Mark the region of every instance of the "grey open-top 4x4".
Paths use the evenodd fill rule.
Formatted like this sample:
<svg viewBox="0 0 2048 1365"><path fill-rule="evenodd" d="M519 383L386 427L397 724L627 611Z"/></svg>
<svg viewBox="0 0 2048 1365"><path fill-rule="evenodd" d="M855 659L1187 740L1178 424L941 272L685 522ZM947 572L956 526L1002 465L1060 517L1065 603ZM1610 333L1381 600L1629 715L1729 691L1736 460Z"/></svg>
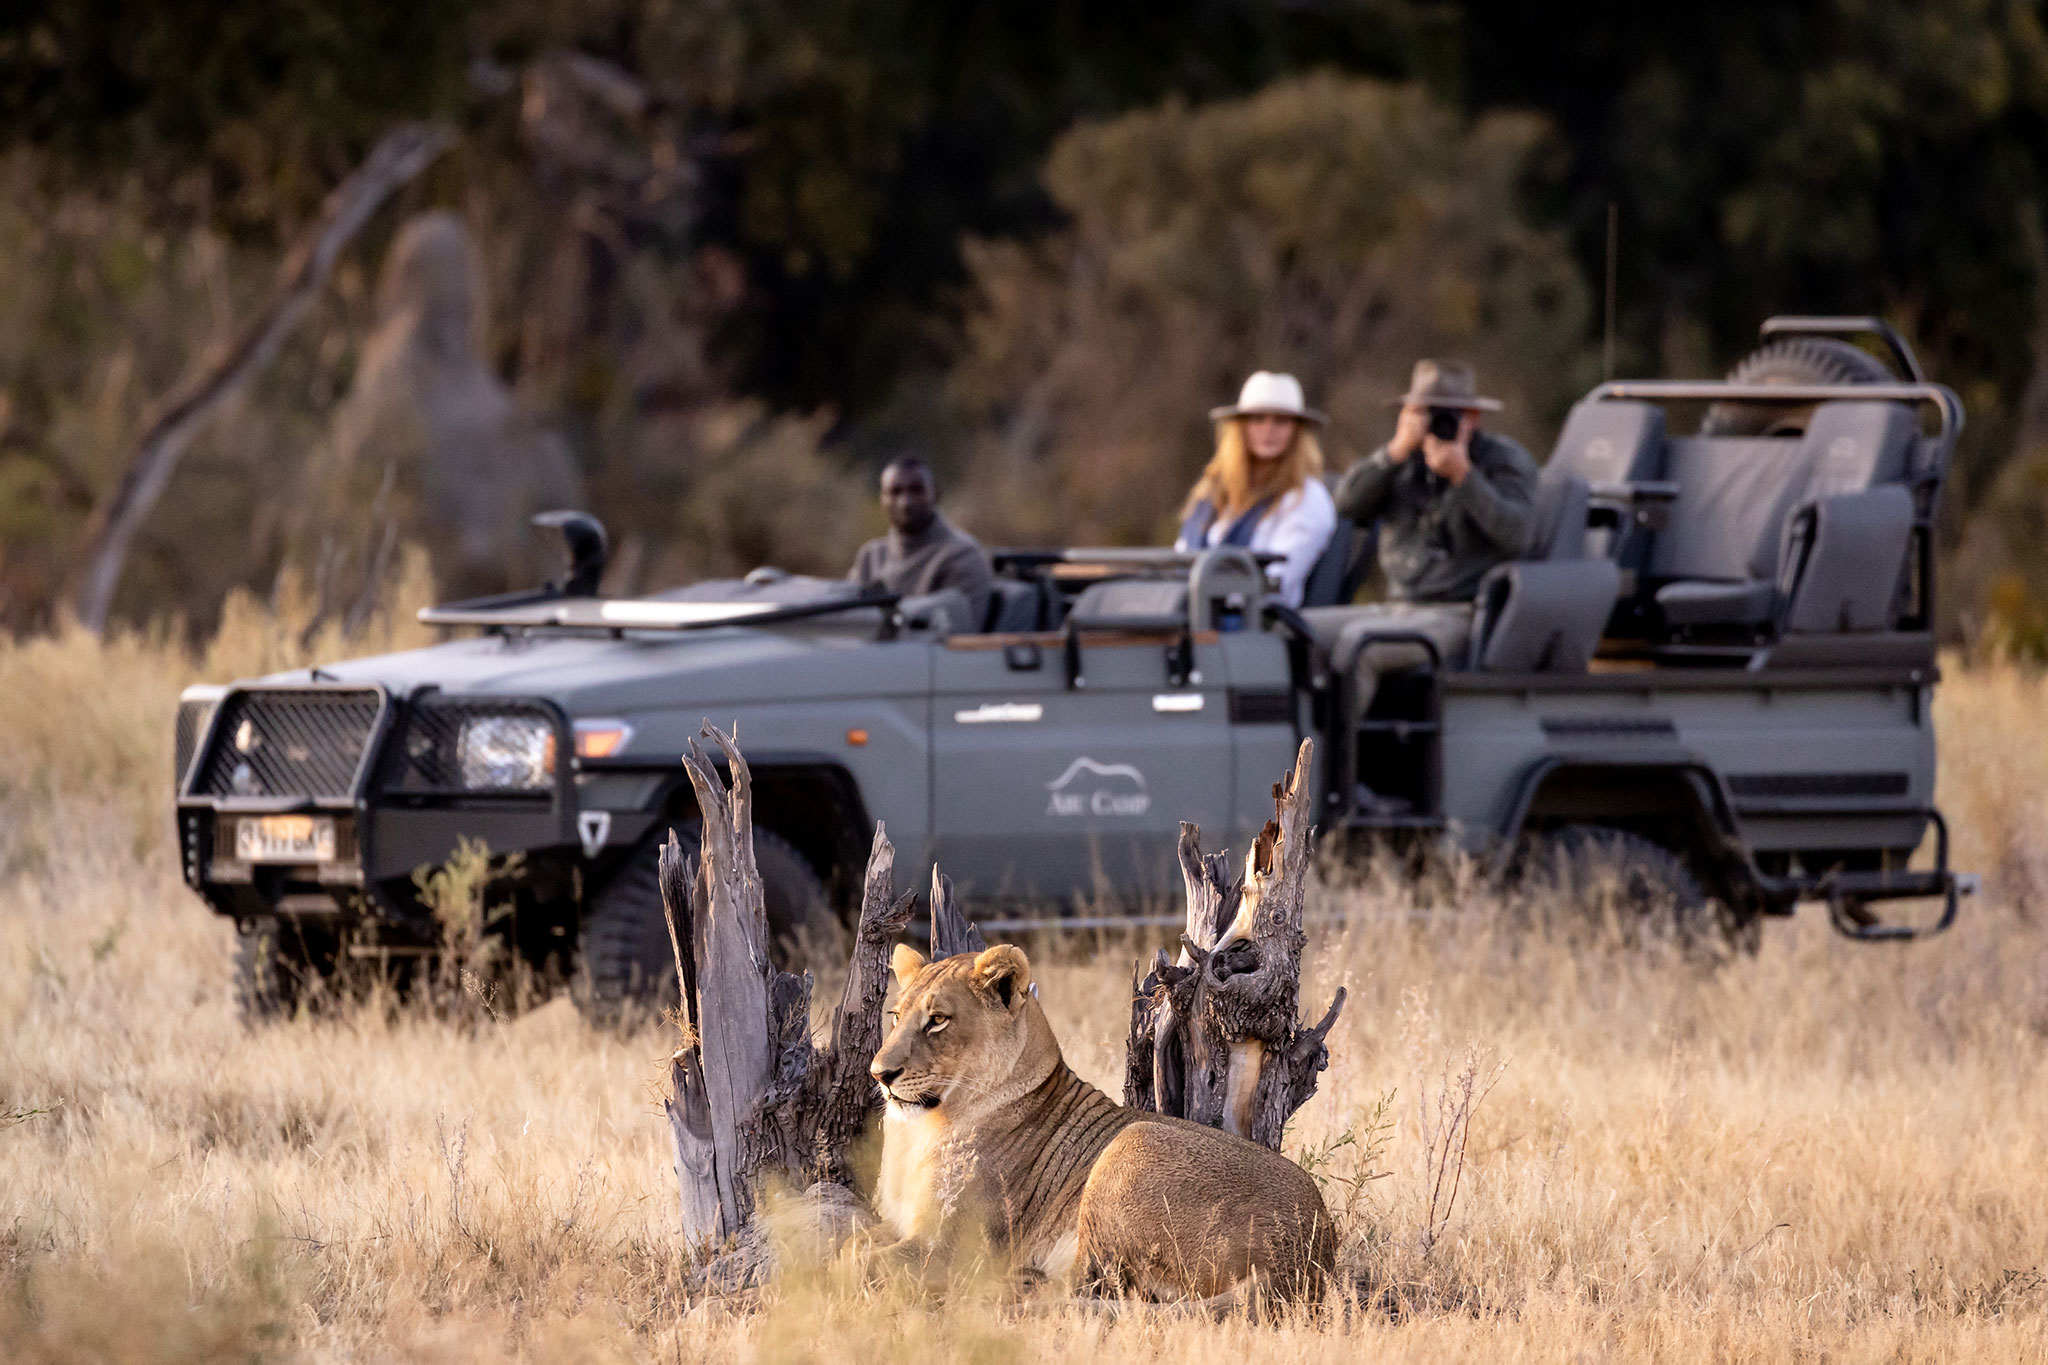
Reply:
<svg viewBox="0 0 2048 1365"><path fill-rule="evenodd" d="M187 692L178 714L178 823L186 881L243 929L243 988L252 1007L274 1007L349 956L430 952L438 937L413 880L468 836L523 859L504 932L527 959L579 974L598 1009L660 986L670 956L655 887L653 840L694 813L679 756L705 719L736 731L756 779L760 861L777 930L823 928L857 896L873 821L907 854L940 862L985 916L994 902L1076 917L1128 912L1177 887L1176 832L1184 819L1243 849L1303 735L1316 735L1325 845L1392 841L1479 853L1505 874L1534 843L1569 848L1608 838L1654 867L1669 897L1703 900L1737 933L1813 899L1853 938L1908 937L1950 924L1958 895L1934 793L1932 522L1963 412L1952 390L1925 380L1905 343L1872 319L1772 319L1762 349L1728 382L1608 382L1574 407L1542 475L1537 545L1486 580L1461 657L1443 658L1426 615L1351 604L1371 537L1340 532L1296 611L1269 600L1263 566L1240 549L999 553L999 587L986 619L970 621L957 594L908 601L770 573L627 600L595 596L603 533L589 518L556 513L578 563L549 589L431 609L422 619L471 634L426 649ZM1879 923L1868 903L1908 896L1942 901L1927 930ZM1696 435L1673 434L1666 408L1712 403ZM1853 332L1881 338L1900 373L1832 336ZM1907 870L1932 824L1933 868Z"/></svg>

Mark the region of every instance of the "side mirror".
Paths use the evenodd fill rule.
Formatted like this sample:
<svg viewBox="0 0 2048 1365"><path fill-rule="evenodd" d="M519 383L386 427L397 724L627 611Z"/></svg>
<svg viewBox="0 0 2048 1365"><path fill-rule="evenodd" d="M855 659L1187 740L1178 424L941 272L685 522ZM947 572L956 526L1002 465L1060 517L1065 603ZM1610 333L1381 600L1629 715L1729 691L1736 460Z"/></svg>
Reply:
<svg viewBox="0 0 2048 1365"><path fill-rule="evenodd" d="M588 513L569 509L556 509L533 516L531 524L538 528L559 530L564 538L567 554L566 573L547 586L558 595L573 597L595 597L608 560L609 544L607 532L599 520Z"/></svg>

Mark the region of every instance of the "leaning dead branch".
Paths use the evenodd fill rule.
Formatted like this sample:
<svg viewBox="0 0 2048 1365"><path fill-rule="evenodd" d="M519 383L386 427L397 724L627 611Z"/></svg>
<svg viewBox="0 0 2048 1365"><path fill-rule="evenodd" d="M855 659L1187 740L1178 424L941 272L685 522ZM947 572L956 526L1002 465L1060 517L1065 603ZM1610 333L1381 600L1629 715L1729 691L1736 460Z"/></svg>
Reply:
<svg viewBox="0 0 2048 1365"><path fill-rule="evenodd" d="M1317 1074L1328 1065L1327 1036L1345 1002L1341 987L1319 1023L1304 1029L1298 1017L1305 889L1311 854L1313 740L1303 740L1291 773L1274 787L1275 814L1255 839L1241 880L1229 877L1227 854L1202 855L1197 827L1182 823L1179 853L1186 891L1187 919L1177 960L1160 951L1150 973L1135 983L1126 1069L1125 1104L1209 1124L1278 1150L1286 1121L1315 1091Z"/></svg>
<svg viewBox="0 0 2048 1365"><path fill-rule="evenodd" d="M671 1095L666 1101L684 1230L692 1245L709 1246L738 1235L752 1220L765 1179L778 1177L797 1187L846 1181L849 1148L880 1102L867 1070L880 1044L890 948L908 923L915 897L892 894L893 848L878 824L870 857L849 972L825 1046L814 1045L808 1029L812 977L780 971L772 963L763 888L754 853L751 775L732 737L706 724L702 735L716 744L732 777L729 789L712 759L695 741L684 760L703 815L699 857L687 856L672 832L660 860L660 884L678 970L683 1040L670 1060Z"/></svg>
<svg viewBox="0 0 2048 1365"><path fill-rule="evenodd" d="M438 125L405 124L388 131L360 166L329 194L319 217L286 254L278 292L221 357L172 398L155 415L110 497L96 508L86 528L87 557L75 605L80 622L95 632L103 631L131 542L166 487L187 446L208 419L266 368L324 286L341 253L389 196L413 180L454 142L454 131Z"/></svg>

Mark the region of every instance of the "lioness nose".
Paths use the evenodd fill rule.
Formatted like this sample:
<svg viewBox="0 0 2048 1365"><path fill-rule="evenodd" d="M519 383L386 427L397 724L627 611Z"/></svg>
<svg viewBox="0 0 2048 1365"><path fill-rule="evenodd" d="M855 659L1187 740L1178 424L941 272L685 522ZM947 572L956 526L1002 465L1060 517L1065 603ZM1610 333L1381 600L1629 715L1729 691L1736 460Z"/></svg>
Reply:
<svg viewBox="0 0 2048 1365"><path fill-rule="evenodd" d="M890 1086L902 1073L902 1068L891 1068L885 1069L877 1065L871 1067L871 1073L884 1088Z"/></svg>

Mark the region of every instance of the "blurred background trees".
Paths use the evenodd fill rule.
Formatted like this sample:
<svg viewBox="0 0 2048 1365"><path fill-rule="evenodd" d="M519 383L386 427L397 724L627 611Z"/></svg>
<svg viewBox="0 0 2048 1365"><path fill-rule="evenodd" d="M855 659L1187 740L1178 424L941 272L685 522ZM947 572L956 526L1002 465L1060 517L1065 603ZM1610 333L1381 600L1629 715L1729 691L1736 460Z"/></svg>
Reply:
<svg viewBox="0 0 2048 1365"><path fill-rule="evenodd" d="M1618 369L1710 375L1740 356L1769 311L1875 310L1901 326L1972 409L1950 520L1949 630L2033 651L2048 647L2048 325L2045 321L2048 53L2038 3L1824 0L1673 11L1611 3L1198 0L1171 13L1128 4L922 5L895 0L513 0L432 5L77 0L26 5L0 27L0 623L45 624L76 578L81 527L114 483L154 403L214 357L271 290L284 247L390 123L429 116L457 126L461 142L372 224L274 367L200 436L137 546L116 602L120 615L208 621L232 586L269 587L287 567L344 613L394 561L385 544L423 542L450 586L487 588L531 574L530 554L463 526L445 491L501 477L573 488L615 528L621 589L770 561L833 573L873 526L872 471L907 443L925 448L990 541L1160 536L1208 439L1202 414L1255 365L1296 367L1332 414L1338 463L1384 436L1383 396L1423 351L1464 354L1511 405L1506 425L1542 452L1567 402L1598 375L1608 205L1619 219ZM464 271L468 380L505 442L436 444L390 398L400 356L409 225L426 212Z"/></svg>

